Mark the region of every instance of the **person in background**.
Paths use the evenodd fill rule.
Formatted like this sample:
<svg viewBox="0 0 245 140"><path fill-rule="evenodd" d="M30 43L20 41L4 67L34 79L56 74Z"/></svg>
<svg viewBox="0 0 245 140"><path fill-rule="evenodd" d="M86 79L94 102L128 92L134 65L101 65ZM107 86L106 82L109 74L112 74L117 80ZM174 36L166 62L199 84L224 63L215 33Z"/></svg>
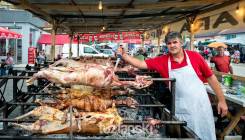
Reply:
<svg viewBox="0 0 245 140"><path fill-rule="evenodd" d="M13 74L13 66L14 62L13 58L10 53L7 53L7 57L5 61L6 65L6 68L8 71L9 76L11 74Z"/></svg>
<svg viewBox="0 0 245 140"><path fill-rule="evenodd" d="M0 72L1 70L0 76L2 76L6 75L6 71L5 64L6 66L5 59L1 59L1 63Z"/></svg>
<svg viewBox="0 0 245 140"><path fill-rule="evenodd" d="M58 54L56 60L57 61L61 59L62 59L62 54Z"/></svg>
<svg viewBox="0 0 245 140"><path fill-rule="evenodd" d="M185 50L183 48L183 40L179 32L170 32L165 36L165 41L170 52L166 55L162 55L154 58L147 59L143 61L137 59L130 56L121 48L118 49L118 53L123 56L121 57L130 64L136 67L141 69L145 69L154 70L160 73L163 78L176 78L175 99L175 114L178 119L187 122L187 126L193 130L202 140L216 140L215 132L215 128L213 114L211 106L205 86L203 82L207 80L209 84L217 95L218 101L217 108L218 112L222 117L227 115L228 108L225 100L223 92L217 79L201 55L196 52Z"/></svg>
<svg viewBox="0 0 245 140"><path fill-rule="evenodd" d="M233 74L233 69L230 62L231 62L231 61L230 57L224 55L225 50L223 46L221 46L217 48L218 55L215 56L211 58L210 63L214 63L216 70L220 72L228 73Z"/></svg>
<svg viewBox="0 0 245 140"><path fill-rule="evenodd" d="M35 59L37 59L37 63L38 65L43 64L44 64L45 60L45 55L44 57L43 51L40 51L38 54L37 58Z"/></svg>
<svg viewBox="0 0 245 140"><path fill-rule="evenodd" d="M240 52L237 48L234 52L234 63L238 64L240 61Z"/></svg>
<svg viewBox="0 0 245 140"><path fill-rule="evenodd" d="M224 55L229 57L230 55L229 50L228 52L227 48L225 48Z"/></svg>

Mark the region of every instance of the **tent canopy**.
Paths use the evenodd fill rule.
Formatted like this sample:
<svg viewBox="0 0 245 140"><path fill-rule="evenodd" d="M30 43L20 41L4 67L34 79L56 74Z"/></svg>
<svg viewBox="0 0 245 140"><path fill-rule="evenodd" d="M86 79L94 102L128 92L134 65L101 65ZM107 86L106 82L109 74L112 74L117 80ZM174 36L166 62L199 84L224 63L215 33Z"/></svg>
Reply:
<svg viewBox="0 0 245 140"><path fill-rule="evenodd" d="M0 27L0 38L13 38L17 39L22 38L22 35L18 33L14 32L2 27Z"/></svg>
<svg viewBox="0 0 245 140"><path fill-rule="evenodd" d="M55 45L61 45L68 44L70 41L69 35L56 35L55 38ZM51 35L49 34L41 34L41 35L38 41L39 44L46 44L51 45L52 43Z"/></svg>

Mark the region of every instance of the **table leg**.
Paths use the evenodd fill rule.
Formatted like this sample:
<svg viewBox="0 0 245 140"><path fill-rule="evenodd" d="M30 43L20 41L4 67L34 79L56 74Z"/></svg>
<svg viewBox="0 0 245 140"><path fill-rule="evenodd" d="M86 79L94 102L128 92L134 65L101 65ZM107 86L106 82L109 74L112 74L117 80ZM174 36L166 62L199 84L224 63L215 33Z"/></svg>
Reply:
<svg viewBox="0 0 245 140"><path fill-rule="evenodd" d="M229 124L220 135L220 136L223 140L224 136L225 136L229 134L236 126L240 120L240 117L245 114L245 108L243 108L245 107L241 108L237 114L233 117L230 118L232 118Z"/></svg>

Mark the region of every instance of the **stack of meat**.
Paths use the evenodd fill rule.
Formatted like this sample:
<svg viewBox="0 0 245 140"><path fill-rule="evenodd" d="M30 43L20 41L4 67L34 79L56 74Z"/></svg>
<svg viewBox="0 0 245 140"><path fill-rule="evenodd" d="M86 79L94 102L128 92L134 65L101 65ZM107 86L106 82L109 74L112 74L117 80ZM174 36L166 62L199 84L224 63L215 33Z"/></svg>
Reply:
<svg viewBox="0 0 245 140"><path fill-rule="evenodd" d="M122 123L122 118L118 115L116 107L118 105L123 105L134 108L138 103L133 99L129 97L125 99L115 100L111 99L112 96L122 95L125 94L129 94L128 90L124 91L118 90L108 90L96 89L91 92L89 89L89 91L83 90L83 91L71 89L63 89L63 90L52 92L54 91L48 92L55 98L47 100L37 100L36 102L42 105L23 115L14 119L19 120L33 116L38 120L31 124L23 124L13 123L14 126L17 126L30 131L34 133L51 134L56 134L67 133L72 130L75 133L98 134L111 133ZM72 105L72 112L68 111Z"/></svg>
<svg viewBox="0 0 245 140"><path fill-rule="evenodd" d="M126 106L134 108L138 105L137 101L129 97L122 99L112 99L112 96L133 94L132 90L124 90L112 88L113 87L128 87L143 88L148 86L153 83L148 76L136 76L135 81L119 81L114 72L113 67L110 63L100 64L63 59L51 65L48 69L44 69L35 74L32 78L27 81L28 84L32 84L35 79L40 78L44 78L54 83L72 87L74 85L92 86L90 88L86 87L78 90L68 88L57 91L49 91L51 98L43 100L38 99L36 102L41 105L40 106L25 114L16 118L18 120L28 118L33 115L38 120L31 124L22 124L14 123L12 124L35 133L50 134L68 133L70 131L77 133L95 134L110 133L114 131L122 122L122 120L117 111L116 106Z"/></svg>
<svg viewBox="0 0 245 140"><path fill-rule="evenodd" d="M33 77L26 81L28 85L32 84L37 78L44 78L54 83L55 83L67 86L76 85L85 85L97 87L107 87L105 88L116 86L121 86L125 87L125 86L138 88L138 89L147 87L148 86L152 84L152 79L148 76L141 76L137 75L135 79L135 81L119 81L118 78L114 73L114 67L110 65L112 64L104 65L93 63L83 63L83 62L66 59L63 59L58 61L46 69L44 69L33 75Z"/></svg>

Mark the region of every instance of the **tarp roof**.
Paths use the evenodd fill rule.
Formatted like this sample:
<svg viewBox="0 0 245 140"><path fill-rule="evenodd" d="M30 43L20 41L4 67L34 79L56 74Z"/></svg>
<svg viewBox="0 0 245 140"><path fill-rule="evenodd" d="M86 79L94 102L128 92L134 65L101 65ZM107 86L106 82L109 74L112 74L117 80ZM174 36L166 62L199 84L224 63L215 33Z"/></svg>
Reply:
<svg viewBox="0 0 245 140"><path fill-rule="evenodd" d="M56 22L57 28L57 34L63 33L76 32L84 33L93 32L101 32L102 27L105 26L106 27L105 32L118 31L144 31L157 28L162 26L162 25L177 21L194 14L197 14L211 11L239 1L240 0L102 0L103 4L103 10L99 10L98 7L99 0L29 0L22 1L20 0L3 0L10 3L11 3L18 8L27 10L52 24Z"/></svg>

